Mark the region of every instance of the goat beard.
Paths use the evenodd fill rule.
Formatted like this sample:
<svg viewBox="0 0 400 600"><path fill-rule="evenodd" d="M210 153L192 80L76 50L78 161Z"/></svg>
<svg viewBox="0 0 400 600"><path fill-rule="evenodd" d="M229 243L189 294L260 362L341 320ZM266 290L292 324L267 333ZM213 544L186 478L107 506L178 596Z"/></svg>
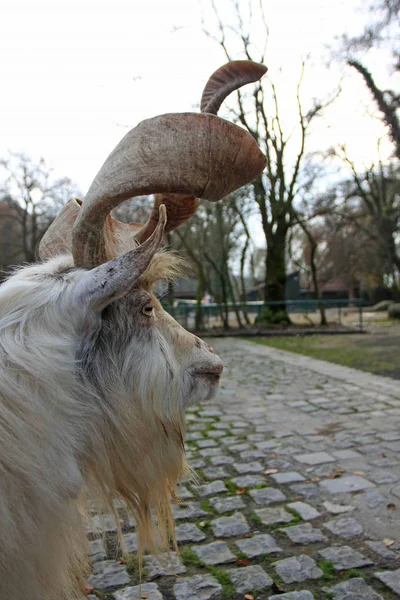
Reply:
<svg viewBox="0 0 400 600"><path fill-rule="evenodd" d="M178 485L185 476L193 474L185 459L184 444L184 418L183 414L168 418L155 412L151 402L146 403L132 402L132 398L121 397L117 412L114 405L107 415L102 436L96 431L93 444L86 465L85 481L91 501L97 504L96 511L101 513L105 511L114 516L121 546L124 552L124 547L119 517L116 506L123 507L135 522L138 539L139 565L144 550L169 549L172 544L176 550L176 542L171 505L171 499L179 503Z"/></svg>

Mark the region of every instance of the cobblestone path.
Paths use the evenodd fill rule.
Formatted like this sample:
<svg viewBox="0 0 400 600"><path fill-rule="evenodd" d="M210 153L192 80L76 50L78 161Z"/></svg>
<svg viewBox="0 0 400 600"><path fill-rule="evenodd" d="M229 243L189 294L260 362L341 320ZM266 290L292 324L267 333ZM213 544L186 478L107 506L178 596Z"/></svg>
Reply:
<svg viewBox="0 0 400 600"><path fill-rule="evenodd" d="M189 461L204 481L197 487L185 482L181 495L186 505L174 509L181 556L145 556L143 581L139 588L137 564L133 553L126 561L115 562L115 525L106 519L106 546L91 532L94 572L89 581L94 590L88 598L109 598L115 600L147 599L200 600L227 598L253 600L309 600L315 599L360 600L399 599L400 595L400 389L390 380L288 354L234 339L225 339L212 342L226 366L219 394L214 401L189 408L187 444ZM135 529L125 522L125 539L128 550L134 553L136 548Z"/></svg>

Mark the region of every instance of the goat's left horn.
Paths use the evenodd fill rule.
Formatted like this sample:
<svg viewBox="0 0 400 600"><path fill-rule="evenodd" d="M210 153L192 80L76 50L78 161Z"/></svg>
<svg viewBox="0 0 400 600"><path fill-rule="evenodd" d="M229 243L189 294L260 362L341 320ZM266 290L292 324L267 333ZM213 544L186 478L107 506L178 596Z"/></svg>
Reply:
<svg viewBox="0 0 400 600"><path fill-rule="evenodd" d="M121 236L129 236L132 242L145 240L154 228L158 217L157 204L165 202L168 216L168 228L175 227L195 212L198 198L218 200L255 179L264 169L266 160L253 137L244 129L213 114L204 112L200 114L188 113L163 115L142 122L135 128L129 131L109 156L95 178L80 208L76 201L66 213L66 218L72 220L72 213L78 211L72 234L72 252L76 265L91 268L109 260L115 256ZM137 229L138 225L126 225L124 232L109 215L110 211L124 201L135 196L156 193L156 210L145 226ZM249 67L245 67L246 75L240 75L248 61L237 61L233 67L226 66L216 72L224 74L222 78L212 76L207 85L210 92L209 98L217 97L217 101L205 102L203 109L216 111L216 105L221 103L227 93L254 79L254 70L249 80ZM259 64L256 70L259 77L263 75L266 68ZM219 90L218 80L223 82L223 91Z"/></svg>
<svg viewBox="0 0 400 600"><path fill-rule="evenodd" d="M219 200L256 178L265 167L265 159L254 139L247 131L214 115L184 113L163 115L144 121L126 135L108 158L91 185L73 229L72 240L73 257L77 266L93 267L107 260L107 256L103 231L105 221L111 210L122 202L137 195L156 193L186 194L210 200Z"/></svg>

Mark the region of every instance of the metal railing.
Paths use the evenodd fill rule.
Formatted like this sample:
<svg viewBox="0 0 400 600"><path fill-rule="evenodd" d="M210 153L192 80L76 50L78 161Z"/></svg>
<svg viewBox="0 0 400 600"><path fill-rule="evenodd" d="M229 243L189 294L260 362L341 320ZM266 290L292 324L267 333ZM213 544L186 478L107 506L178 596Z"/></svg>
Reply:
<svg viewBox="0 0 400 600"><path fill-rule="evenodd" d="M258 301L221 304L199 304L188 301L178 301L174 307L163 306L181 325L190 330L196 330L196 316L201 319L204 330L222 327L224 318L228 315L229 326L238 327L237 312L245 323L245 313L252 323L256 324L257 318L265 307L269 307L273 311L278 307L285 307L287 313L291 316L302 315L304 319L304 324L313 324L317 326L319 321L319 306L323 305L329 323L337 323L343 326L344 309L355 309L358 315L357 329L363 331L363 299L358 298L354 299L292 300L269 302ZM269 327L264 324L264 328Z"/></svg>

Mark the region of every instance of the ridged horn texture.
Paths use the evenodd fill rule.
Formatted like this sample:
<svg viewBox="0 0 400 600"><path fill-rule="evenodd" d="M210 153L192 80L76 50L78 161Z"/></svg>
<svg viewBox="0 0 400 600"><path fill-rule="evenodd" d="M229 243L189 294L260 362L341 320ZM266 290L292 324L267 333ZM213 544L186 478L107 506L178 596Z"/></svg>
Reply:
<svg viewBox="0 0 400 600"><path fill-rule="evenodd" d="M105 223L104 230L105 245L107 249L107 260L112 260L132 249L139 243L143 243L149 237L156 227L158 220L158 211L160 202L153 209L151 217L145 226L141 223L132 222L128 223L121 222L108 215ZM72 230L81 208L83 202L72 197L64 206L58 214L56 218L47 230L40 243L39 248L39 255L40 259L45 260L63 254L71 253L72 243ZM157 217L155 218L154 214L157 209ZM165 231L167 231L174 227L171 227ZM166 206L168 212L168 206Z"/></svg>
<svg viewBox="0 0 400 600"><path fill-rule="evenodd" d="M113 259L145 241L155 229L159 218L159 206L165 203L167 214L167 232L179 226L196 212L198 199L219 200L259 176L265 167L266 161L253 137L245 130L214 115L224 98L234 89L260 78L266 72L266 67L247 61L236 61L223 66L209 79L203 94L201 114L187 113L162 115L142 122L125 136L109 156L95 178L82 204L74 199L67 203L42 240L39 253L43 259L72 250L76 266L92 268ZM139 195L146 195L155 193L154 208L145 226L137 223L125 224L110 217L110 211L124 201Z"/></svg>
<svg viewBox="0 0 400 600"><path fill-rule="evenodd" d="M76 265L91 268L108 260L104 227L106 219L111 210L122 202L137 195L154 193L183 194L210 200L219 200L251 181L261 173L265 166L265 159L252 136L245 130L214 115L184 113L163 115L142 122L124 137L108 158L91 185L73 229L72 238L73 257Z"/></svg>
<svg viewBox="0 0 400 600"><path fill-rule="evenodd" d="M135 238L139 243L143 243L152 233L157 225L159 217L159 206L163 204L167 207L168 221L164 232L168 232L178 227L194 215L198 207L199 199L193 196L178 194L155 194L153 208L147 223L136 233Z"/></svg>
<svg viewBox="0 0 400 600"><path fill-rule="evenodd" d="M238 89L246 84L258 81L268 71L265 65L249 61L231 61L221 67L216 71L212 75L205 86L201 100L201 112L210 113L216 115L222 103L231 92Z"/></svg>

